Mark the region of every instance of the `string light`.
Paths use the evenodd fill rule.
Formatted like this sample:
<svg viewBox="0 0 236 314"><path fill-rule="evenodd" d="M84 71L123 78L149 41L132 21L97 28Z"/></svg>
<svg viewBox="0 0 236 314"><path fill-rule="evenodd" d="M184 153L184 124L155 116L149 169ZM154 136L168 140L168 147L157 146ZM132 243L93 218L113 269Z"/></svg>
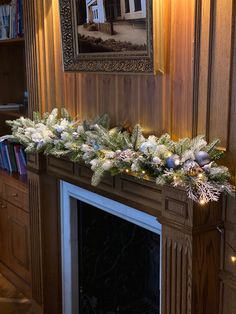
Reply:
<svg viewBox="0 0 236 314"><path fill-rule="evenodd" d="M198 176L199 179L202 179L203 178L203 174L201 173L199 173Z"/></svg>
<svg viewBox="0 0 236 314"><path fill-rule="evenodd" d="M128 173L129 173L129 169L126 169L125 172Z"/></svg>
<svg viewBox="0 0 236 314"><path fill-rule="evenodd" d="M143 174L147 173L143 170L142 173Z"/></svg>
<svg viewBox="0 0 236 314"><path fill-rule="evenodd" d="M206 204L207 203L205 199L203 198L201 198L199 203L201 204L199 205L203 205L202 206Z"/></svg>
<svg viewBox="0 0 236 314"><path fill-rule="evenodd" d="M236 253L236 249L233 247L232 246L226 239L224 240L226 245L234 252L234 254ZM219 226L218 225L217 230L222 234L220 235L224 235L224 228ZM236 255L232 256L231 255L231 259L232 263L236 263Z"/></svg>
<svg viewBox="0 0 236 314"><path fill-rule="evenodd" d="M180 160L178 159L177 159L174 161L176 166L178 166L180 164Z"/></svg>
<svg viewBox="0 0 236 314"><path fill-rule="evenodd" d="M236 256L231 256L231 261L234 263L236 263Z"/></svg>

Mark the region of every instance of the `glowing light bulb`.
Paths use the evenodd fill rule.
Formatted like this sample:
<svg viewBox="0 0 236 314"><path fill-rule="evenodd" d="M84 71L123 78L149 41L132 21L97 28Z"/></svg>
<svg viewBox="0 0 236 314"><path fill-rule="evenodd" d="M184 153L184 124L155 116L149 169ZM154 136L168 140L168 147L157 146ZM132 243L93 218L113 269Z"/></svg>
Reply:
<svg viewBox="0 0 236 314"><path fill-rule="evenodd" d="M207 203L205 199L203 198L202 198L199 203L201 204L199 205L205 205Z"/></svg>
<svg viewBox="0 0 236 314"><path fill-rule="evenodd" d="M235 263L236 263L236 256L232 256L231 259L232 262Z"/></svg>
<svg viewBox="0 0 236 314"><path fill-rule="evenodd" d="M171 151L170 153L169 151L167 154L167 157L171 157L172 155Z"/></svg>
<svg viewBox="0 0 236 314"><path fill-rule="evenodd" d="M198 176L199 179L202 179L203 178L203 174L201 173L199 173Z"/></svg>
<svg viewBox="0 0 236 314"><path fill-rule="evenodd" d="M147 173L143 170L142 173L143 174Z"/></svg>
<svg viewBox="0 0 236 314"><path fill-rule="evenodd" d="M177 158L174 162L177 167L180 163L180 160L178 159Z"/></svg>
<svg viewBox="0 0 236 314"><path fill-rule="evenodd" d="M124 170L127 172L125 173L129 173L129 169Z"/></svg>

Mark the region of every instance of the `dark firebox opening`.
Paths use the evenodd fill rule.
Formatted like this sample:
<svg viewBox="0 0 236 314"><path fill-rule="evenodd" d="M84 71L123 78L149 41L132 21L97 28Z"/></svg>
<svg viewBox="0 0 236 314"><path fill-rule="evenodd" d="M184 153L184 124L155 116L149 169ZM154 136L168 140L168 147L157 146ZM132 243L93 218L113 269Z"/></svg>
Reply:
<svg viewBox="0 0 236 314"><path fill-rule="evenodd" d="M80 314L158 314L160 311L160 236L154 233L136 225L84 203L78 201L79 216L78 214L79 244L79 292Z"/></svg>

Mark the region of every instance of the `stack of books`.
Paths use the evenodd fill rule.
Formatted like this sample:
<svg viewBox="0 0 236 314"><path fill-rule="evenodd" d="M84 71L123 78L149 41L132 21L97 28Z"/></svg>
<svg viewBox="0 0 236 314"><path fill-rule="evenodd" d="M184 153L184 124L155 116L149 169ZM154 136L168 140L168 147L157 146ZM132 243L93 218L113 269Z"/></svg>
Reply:
<svg viewBox="0 0 236 314"><path fill-rule="evenodd" d="M22 37L23 35L23 16L22 1L24 0L13 0L8 4L0 5L0 40L12 39L13 38Z"/></svg>
<svg viewBox="0 0 236 314"><path fill-rule="evenodd" d="M0 142L0 168L7 171L11 173L16 172L14 173L18 173L21 175L25 175L27 174L26 163L26 155L23 146L19 144L15 144L10 142L6 140L4 140Z"/></svg>

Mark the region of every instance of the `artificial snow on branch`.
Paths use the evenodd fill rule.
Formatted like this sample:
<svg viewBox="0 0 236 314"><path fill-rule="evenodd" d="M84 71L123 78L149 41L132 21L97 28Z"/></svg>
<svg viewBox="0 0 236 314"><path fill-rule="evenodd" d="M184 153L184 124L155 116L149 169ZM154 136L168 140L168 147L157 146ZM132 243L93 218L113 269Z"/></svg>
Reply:
<svg viewBox="0 0 236 314"><path fill-rule="evenodd" d="M174 142L168 134L157 137L153 135L146 138L142 132L141 126L137 125L131 131L122 127L109 128L109 117L104 115L89 123L85 121L74 121L64 108L60 112L55 108L51 113L40 114L34 113L33 120L22 117L13 121L6 121L11 126L12 134L1 138L21 143L27 153L41 153L58 157L66 156L71 160L75 162L83 160L86 164L90 165L94 173L92 180L92 185L98 185L103 175L108 171L113 175L121 173L129 173L139 178L155 180L158 185L168 184L185 188L189 198L202 204L218 200L222 192L232 193L235 189L230 183L230 174L227 167L217 165L216 160L220 159L223 153L215 148L219 141L217 140L209 144L205 140L203 135L192 139L186 138Z"/></svg>

